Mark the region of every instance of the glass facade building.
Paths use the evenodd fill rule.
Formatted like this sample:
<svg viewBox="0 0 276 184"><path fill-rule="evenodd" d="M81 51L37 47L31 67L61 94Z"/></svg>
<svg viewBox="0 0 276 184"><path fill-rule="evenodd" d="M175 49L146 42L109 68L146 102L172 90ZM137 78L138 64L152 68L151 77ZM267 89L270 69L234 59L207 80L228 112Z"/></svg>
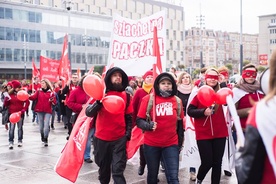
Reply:
<svg viewBox="0 0 276 184"><path fill-rule="evenodd" d="M110 32L112 20L111 16L103 16L81 13L83 12L73 12L61 9L54 9L42 7L31 8L27 6L26 7L11 3L0 3L0 67L1 65L0 74L1 74L0 79L19 78L23 78L24 69L25 63L26 65L28 75L27 79L31 77L31 63L33 59L39 67L40 56L42 56L58 60L61 58L64 36L68 33L71 44L71 62L73 69L79 68L83 70L85 69L85 62L90 67L93 65L107 65L108 51L110 40Z"/></svg>

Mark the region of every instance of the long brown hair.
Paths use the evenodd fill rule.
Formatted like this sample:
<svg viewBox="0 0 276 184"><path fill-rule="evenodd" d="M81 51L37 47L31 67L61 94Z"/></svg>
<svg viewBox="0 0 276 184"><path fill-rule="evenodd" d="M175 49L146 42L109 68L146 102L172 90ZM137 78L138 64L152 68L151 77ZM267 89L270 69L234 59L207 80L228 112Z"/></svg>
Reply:
<svg viewBox="0 0 276 184"><path fill-rule="evenodd" d="M271 99L276 95L276 49L275 49L272 54L270 59L269 66L269 70L270 74L269 79L269 91L265 98L266 103L267 102Z"/></svg>

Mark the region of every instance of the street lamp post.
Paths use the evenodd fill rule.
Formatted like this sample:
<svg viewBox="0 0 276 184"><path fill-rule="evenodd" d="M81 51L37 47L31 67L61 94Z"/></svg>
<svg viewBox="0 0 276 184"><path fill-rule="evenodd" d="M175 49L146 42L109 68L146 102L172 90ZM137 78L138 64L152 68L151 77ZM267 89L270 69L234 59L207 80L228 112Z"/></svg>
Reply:
<svg viewBox="0 0 276 184"><path fill-rule="evenodd" d="M199 20L200 30L200 68L203 68L204 64L203 63L203 52L202 37L202 27L204 23L204 17L201 13L201 3L200 6L200 14L199 18L198 22Z"/></svg>
<svg viewBox="0 0 276 184"><path fill-rule="evenodd" d="M71 37L69 33L69 31L71 26L70 22L71 24L71 17L70 13L71 7L73 3L71 0L66 0L68 1L65 1L67 12L68 10L68 56L70 64L70 72L72 67L71 64L72 64L71 59Z"/></svg>
<svg viewBox="0 0 276 184"><path fill-rule="evenodd" d="M26 51L27 53L27 49L26 46L27 48L26 41L26 36L24 33L24 79L27 79L26 62L27 62L27 54Z"/></svg>
<svg viewBox="0 0 276 184"><path fill-rule="evenodd" d="M242 30L242 0L240 0L240 74L242 74L243 62L243 45Z"/></svg>
<svg viewBox="0 0 276 184"><path fill-rule="evenodd" d="M85 27L85 73L87 73L87 65L88 61L87 48L87 38L88 40L87 34L87 30Z"/></svg>

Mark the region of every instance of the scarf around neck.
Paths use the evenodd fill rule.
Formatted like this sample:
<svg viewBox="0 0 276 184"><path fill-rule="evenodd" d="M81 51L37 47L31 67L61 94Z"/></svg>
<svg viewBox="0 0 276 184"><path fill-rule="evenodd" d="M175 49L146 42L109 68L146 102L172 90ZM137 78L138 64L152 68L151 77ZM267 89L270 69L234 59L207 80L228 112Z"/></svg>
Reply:
<svg viewBox="0 0 276 184"><path fill-rule="evenodd" d="M252 84L247 83L243 80L245 79L241 79L239 83L236 87L241 89L249 93L252 93L258 91L256 90L260 90L260 84L256 79L255 82Z"/></svg>
<svg viewBox="0 0 276 184"><path fill-rule="evenodd" d="M180 84L177 86L177 90L183 94L190 94L192 90L192 85L190 84L186 85L184 84Z"/></svg>
<svg viewBox="0 0 276 184"><path fill-rule="evenodd" d="M150 93L153 86L153 84L149 84L143 83L142 88L149 94Z"/></svg>

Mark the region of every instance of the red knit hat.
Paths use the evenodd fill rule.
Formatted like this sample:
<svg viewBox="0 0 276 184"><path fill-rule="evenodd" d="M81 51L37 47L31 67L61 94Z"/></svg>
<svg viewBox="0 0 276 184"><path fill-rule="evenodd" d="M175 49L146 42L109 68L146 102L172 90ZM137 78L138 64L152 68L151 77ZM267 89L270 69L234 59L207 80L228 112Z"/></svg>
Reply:
<svg viewBox="0 0 276 184"><path fill-rule="evenodd" d="M9 82L5 85L7 86L11 86L12 88L12 84L13 83Z"/></svg>
<svg viewBox="0 0 276 184"><path fill-rule="evenodd" d="M12 83L12 87L15 89L16 88L20 88L21 87L21 83L17 80L14 80L10 83Z"/></svg>
<svg viewBox="0 0 276 184"><path fill-rule="evenodd" d="M148 75L152 75L153 77L153 71L151 70L148 71L141 77L145 80Z"/></svg>

